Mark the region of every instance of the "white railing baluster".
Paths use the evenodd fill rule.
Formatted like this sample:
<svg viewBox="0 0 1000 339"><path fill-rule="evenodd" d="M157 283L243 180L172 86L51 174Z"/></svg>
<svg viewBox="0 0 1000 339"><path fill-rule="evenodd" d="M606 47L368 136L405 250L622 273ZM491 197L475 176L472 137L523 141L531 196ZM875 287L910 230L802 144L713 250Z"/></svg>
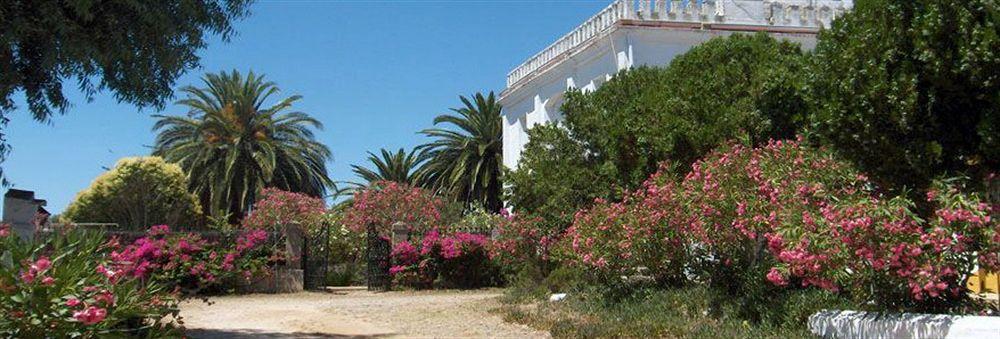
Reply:
<svg viewBox="0 0 1000 339"><path fill-rule="evenodd" d="M722 0L614 0L605 8L508 73L507 78L508 87L516 85L524 79L535 75L538 70L566 53L570 53L615 26L622 20L631 20L670 21L688 23L712 23L723 22L733 24L767 26L790 26L820 29L825 26L848 10L843 0L774 0L752 1ZM734 7L732 13L727 13L727 1L732 2Z"/></svg>

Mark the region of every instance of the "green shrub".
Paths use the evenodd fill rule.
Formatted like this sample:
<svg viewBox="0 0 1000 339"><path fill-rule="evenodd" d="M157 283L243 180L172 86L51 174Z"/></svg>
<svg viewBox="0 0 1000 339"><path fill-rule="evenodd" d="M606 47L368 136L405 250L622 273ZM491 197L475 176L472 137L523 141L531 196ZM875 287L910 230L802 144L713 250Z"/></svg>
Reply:
<svg viewBox="0 0 1000 339"><path fill-rule="evenodd" d="M976 177L1000 167L1000 53L999 4L992 0L896 0L874 1L856 1L854 9L834 22L831 28L820 32L817 46L813 54L808 85L812 108L811 129L822 141L856 163L884 188L899 192L908 187L914 198L926 189L935 177L962 173Z"/></svg>
<svg viewBox="0 0 1000 339"><path fill-rule="evenodd" d="M596 198L610 198L616 195L614 191L608 184L610 180L600 175L597 162L589 156L587 150L582 143L572 138L569 131L554 124L533 126L528 132L529 140L522 152L518 168L507 172L504 181L507 185L506 198L515 213L524 219L538 218L536 227L544 228L548 232L561 232L572 223L574 212L588 205Z"/></svg>
<svg viewBox="0 0 1000 339"><path fill-rule="evenodd" d="M737 139L756 145L770 140L792 137L804 120L805 98L799 91L805 61L799 45L779 40L762 33L754 35L735 34L710 40L673 59L667 68L638 68L622 72L593 92L569 91L562 107L571 136L586 145L601 173L612 180L605 183L588 183L634 190L651 174L656 171L661 161L669 160L679 174L683 174L692 162L728 140Z"/></svg>
<svg viewBox="0 0 1000 339"><path fill-rule="evenodd" d="M89 187L79 193L62 214L62 218L77 222L117 223L121 227L136 229L144 229L149 226L163 224L178 225L182 227L193 227L201 225L201 211L196 196L188 192L186 177L179 166L169 163L158 157L121 158L114 168L98 176Z"/></svg>

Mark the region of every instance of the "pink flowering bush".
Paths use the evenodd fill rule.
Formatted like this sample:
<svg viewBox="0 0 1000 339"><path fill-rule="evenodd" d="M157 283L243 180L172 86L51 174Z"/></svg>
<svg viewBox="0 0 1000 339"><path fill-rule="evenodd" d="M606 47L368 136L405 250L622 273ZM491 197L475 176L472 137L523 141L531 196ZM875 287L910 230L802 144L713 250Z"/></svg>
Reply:
<svg viewBox="0 0 1000 339"><path fill-rule="evenodd" d="M434 229L446 229L447 218L443 217L448 210L447 202L424 189L394 182L383 181L373 183L366 189L355 194L353 203L347 212L344 221L349 227L357 232L365 232L369 225L374 225L380 234L388 235L393 224L400 222L407 226L411 232L421 233Z"/></svg>
<svg viewBox="0 0 1000 339"><path fill-rule="evenodd" d="M621 276L639 273L652 273L658 282L676 284L684 282L683 270L687 261L687 244L680 217L682 211L674 196L677 192L673 184L663 178L667 171L663 170L650 177L637 191L627 193L621 202L611 203L598 199L591 208L577 212L573 225L565 232L573 263L605 274L605 279L617 279ZM636 272L637 268L648 268L650 272Z"/></svg>
<svg viewBox="0 0 1000 339"><path fill-rule="evenodd" d="M241 230L216 241L209 241L194 233L172 232L167 225L152 226L144 236L125 246L119 246L115 240L109 255L110 263L98 267L98 270L112 280L126 277L159 282L167 286L179 288L185 293L192 294L202 289L216 285L229 277L239 277L248 278L255 274L265 272L267 264L282 259L277 249L267 244L268 233L262 229Z"/></svg>
<svg viewBox="0 0 1000 339"><path fill-rule="evenodd" d="M115 274L104 269L112 263L108 255L112 250L102 234L77 232L54 236L35 242L26 242L8 232L0 232L0 315L0 336L21 338L64 337L135 337L180 335L172 325L160 321L166 316L178 316L178 295L169 286L129 276Z"/></svg>
<svg viewBox="0 0 1000 339"><path fill-rule="evenodd" d="M267 188L261 191L258 201L254 203L252 211L242 222L244 228L255 229L274 230L277 226L295 224L306 230L311 230L319 227L322 223L326 209L324 199L313 197L300 193L289 192L274 188Z"/></svg>
<svg viewBox="0 0 1000 339"><path fill-rule="evenodd" d="M493 285L496 281L497 271L489 257L488 248L488 238L483 235L460 232L444 236L436 230L430 230L416 244L406 241L399 242L393 246L391 256L393 263L390 272L397 284L417 288L430 288L436 283L442 287L473 288Z"/></svg>
<svg viewBox="0 0 1000 339"><path fill-rule="evenodd" d="M938 207L935 218L923 221L913 212L914 204L902 197L886 199L877 194L868 178L823 150L806 147L798 141L773 141L765 146L753 149L736 145L721 148L695 163L681 184L678 197L687 214L684 224L693 249L704 253L694 255L691 265L697 273L717 287L752 303L764 300L776 288L797 288L813 286L852 297L859 306L884 309L941 310L963 299L965 279L975 265L991 268L996 266L997 226L990 207L974 194L964 194L952 185L930 193L931 199ZM765 280L770 286L759 286Z"/></svg>
<svg viewBox="0 0 1000 339"><path fill-rule="evenodd" d="M561 258L561 253L559 244L562 237L561 229L547 228L540 218L532 218L513 214L504 208L489 247L490 257L500 265L506 274L511 275L522 269L527 265L547 271L553 268Z"/></svg>

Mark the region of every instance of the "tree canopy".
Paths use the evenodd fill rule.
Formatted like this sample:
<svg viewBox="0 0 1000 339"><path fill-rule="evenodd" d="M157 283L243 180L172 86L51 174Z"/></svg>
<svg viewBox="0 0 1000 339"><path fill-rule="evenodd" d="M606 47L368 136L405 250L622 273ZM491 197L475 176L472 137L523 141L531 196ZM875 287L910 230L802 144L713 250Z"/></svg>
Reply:
<svg viewBox="0 0 1000 339"><path fill-rule="evenodd" d="M612 184L627 189L633 189L657 169L659 161L669 160L678 173L683 173L694 160L728 140L737 139L749 144L760 144L771 138L791 138L804 119L805 100L799 89L804 61L799 45L760 34L751 35L738 34L713 39L678 56L665 68L640 67L622 72L593 92L570 90L562 107L571 136L583 143Z"/></svg>
<svg viewBox="0 0 1000 339"><path fill-rule="evenodd" d="M926 188L934 177L950 173L979 174L996 170L1000 164L1000 56L1000 4L990 0L952 1L948 0L857 1L853 11L835 21L831 28L821 32L813 57L808 84L813 112L810 123L812 130L824 144L830 145L874 177L878 183L893 190Z"/></svg>
<svg viewBox="0 0 1000 339"><path fill-rule="evenodd" d="M276 85L251 72L244 77L240 72L206 74L204 88L189 86L182 89L189 97L177 103L191 109L187 116L156 116L160 119L153 128L158 132L154 153L180 165L188 175L190 189L198 195L202 203L217 218L228 213L233 224L246 215L261 190L268 187L320 197L324 196L333 183L328 176L326 163L332 156L328 148L315 139L313 129L322 129L322 123L304 112L286 112L300 98L297 94L268 105L267 100L280 91Z"/></svg>
<svg viewBox="0 0 1000 339"><path fill-rule="evenodd" d="M463 106L451 109L454 114L439 115L434 120L434 125L449 124L458 129L451 129L438 127L424 130L422 133L432 138L431 142L420 147L427 150L428 161L424 169L430 179L434 181L434 186L467 204L478 204L493 212L498 212L502 207L501 195L502 137L501 105L497 102L494 92L484 95L478 92L470 99L460 95Z"/></svg>
<svg viewBox="0 0 1000 339"><path fill-rule="evenodd" d="M201 211L196 196L187 191L186 176L178 165L169 163L158 157L135 157L120 159L114 168L98 176L89 187L79 193L62 214L62 218L75 222L117 223L121 227L141 229L154 225L164 224L184 227L197 226L200 222Z"/></svg>
<svg viewBox="0 0 1000 339"><path fill-rule="evenodd" d="M70 104L63 91L64 81L75 80L77 86L89 99L100 90L110 90L118 101L137 105L161 107L171 96L175 80L186 71L199 65L198 51L206 46L209 35L218 34L226 41L233 33L233 21L248 15L251 0L207 0L185 1L131 0L94 0L72 1L48 0L8 0L0 2L0 64L0 129L8 120L11 112L17 108L15 93L22 92L29 110L36 120L47 121L55 113L65 113ZM0 132L0 162L10 152Z"/></svg>

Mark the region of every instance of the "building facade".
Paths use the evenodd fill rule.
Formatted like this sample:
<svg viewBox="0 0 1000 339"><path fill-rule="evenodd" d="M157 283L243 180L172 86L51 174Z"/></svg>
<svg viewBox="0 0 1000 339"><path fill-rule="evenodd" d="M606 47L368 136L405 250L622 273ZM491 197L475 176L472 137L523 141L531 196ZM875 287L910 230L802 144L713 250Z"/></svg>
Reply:
<svg viewBox="0 0 1000 339"><path fill-rule="evenodd" d="M853 7L853 0L615 0L610 5L558 40L511 71L507 76L507 86L500 96L500 103L504 106L503 161L508 168L516 168L521 152L528 140L527 130L537 124L560 121L563 117L559 111L566 90L572 88L588 91L594 90L620 71L642 65L666 65L676 56L696 45L715 37L742 32L768 32L776 37L801 43L807 49L814 47L816 34L822 27L828 27L832 20Z"/></svg>

